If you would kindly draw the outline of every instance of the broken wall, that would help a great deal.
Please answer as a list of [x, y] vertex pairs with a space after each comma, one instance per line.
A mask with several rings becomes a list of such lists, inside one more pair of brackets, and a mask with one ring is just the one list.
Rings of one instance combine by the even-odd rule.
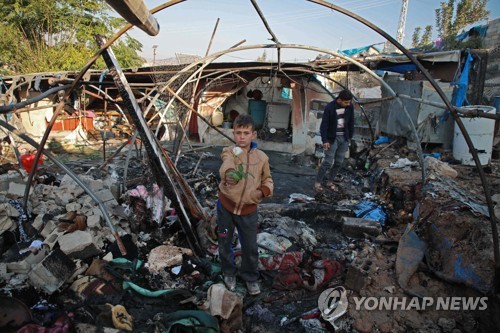
[[[44, 108], [38, 110], [34, 110], [27, 112], [20, 113], [20, 117], [24, 128], [31, 136], [36, 137], [42, 137], [46, 129], [46, 123], [52, 118], [53, 112], [53, 108], [52, 106]], [[46, 105], [53, 105], [49, 98], [45, 98], [31, 105], [35, 108], [42, 107]], [[32, 92], [26, 97], [29, 99], [34, 98], [41, 93], [37, 92]]]
[[[414, 101], [404, 99], [402, 101], [406, 108], [418, 132], [422, 142], [442, 144], [445, 147], [450, 148], [453, 140], [453, 127], [454, 123], [452, 117], [444, 117], [446, 110]], [[391, 135], [404, 136], [413, 141], [414, 139], [408, 117], [397, 100], [391, 100], [382, 102], [379, 127], [381, 131]], [[425, 100], [440, 103], [441, 99], [428, 81], [418, 81], [402, 80], [398, 77], [388, 76], [389, 80], [387, 82], [396, 93], [407, 95], [417, 98], [421, 98]], [[451, 100], [453, 88], [449, 83], [443, 83], [437, 82], [447, 97]], [[384, 98], [392, 95], [384, 87], [382, 93]]]
[[492, 106], [494, 97], [500, 96], [500, 18], [496, 19], [488, 22], [488, 29], [484, 41], [484, 47], [489, 50], [487, 67], [483, 95], [484, 98], [488, 104]]
[[[291, 142], [272, 140], [256, 140], [261, 149], [286, 152], [296, 154], [304, 153], [312, 155], [317, 138], [316, 128], [318, 128], [317, 122], [322, 121], [311, 114], [311, 103], [315, 101], [330, 102], [332, 97], [319, 82], [306, 78], [296, 79], [296, 84], [290, 89], [291, 93], [287, 98], [282, 92], [285, 87], [280, 78], [259, 77], [240, 89], [234, 89], [227, 92], [220, 92], [217, 96], [217, 102], [226, 120], [231, 110], [235, 110], [240, 114], [249, 114], [249, 100], [252, 100], [246, 95], [252, 90], [262, 90], [262, 100], [267, 102], [267, 105], [273, 104], [279, 106], [290, 105], [290, 113], [289, 122], [292, 132]], [[200, 137], [203, 142], [218, 145], [229, 145], [229, 140], [225, 138], [198, 119]], [[219, 127], [219, 130], [232, 137], [232, 129]], [[209, 100], [204, 100], [200, 109], [206, 110]], [[209, 113], [205, 112], [204, 115], [209, 118]], [[266, 118], [270, 111], [266, 110]], [[272, 131], [268, 139], [272, 139]], [[211, 112], [216, 109], [212, 107]]]

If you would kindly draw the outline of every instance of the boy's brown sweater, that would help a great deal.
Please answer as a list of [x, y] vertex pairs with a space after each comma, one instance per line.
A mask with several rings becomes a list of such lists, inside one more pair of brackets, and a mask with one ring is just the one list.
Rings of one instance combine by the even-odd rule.
[[[268, 156], [263, 152], [256, 148], [252, 148], [248, 151], [244, 150], [238, 155], [234, 154], [235, 145], [223, 148], [221, 156], [223, 162], [219, 170], [221, 179], [222, 180], [219, 186], [219, 199], [224, 208], [236, 215], [246, 215], [256, 211], [257, 205], [261, 200], [260, 191], [263, 197], [268, 197], [272, 196], [274, 187], [271, 175]], [[239, 164], [243, 165], [244, 171], [248, 173], [245, 178], [240, 180], [234, 185], [229, 185], [225, 183], [226, 175], [229, 172], [236, 169]], [[255, 143], [251, 144], [255, 147]]]

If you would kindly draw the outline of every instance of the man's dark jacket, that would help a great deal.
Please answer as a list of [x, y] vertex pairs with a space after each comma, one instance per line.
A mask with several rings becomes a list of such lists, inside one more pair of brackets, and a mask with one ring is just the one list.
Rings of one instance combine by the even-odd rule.
[[[337, 116], [336, 109], [340, 106], [336, 104], [336, 99], [326, 105], [323, 115], [320, 127], [320, 132], [323, 144], [327, 142], [331, 144], [335, 141], [337, 129]], [[353, 137], [354, 131], [354, 109], [352, 103], [345, 108], [344, 117], [344, 137], [349, 140]]]

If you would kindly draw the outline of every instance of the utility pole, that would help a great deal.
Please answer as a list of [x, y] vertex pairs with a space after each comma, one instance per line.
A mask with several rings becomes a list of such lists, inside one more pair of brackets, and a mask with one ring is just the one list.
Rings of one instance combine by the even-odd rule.
[[[408, 1], [410, 0], [402, 0], [402, 5], [400, 15], [398, 28], [396, 36], [396, 40], [401, 44], [403, 43], [404, 39], [405, 28], [408, 5]], [[397, 50], [396, 49], [391, 43], [387, 41], [385, 44], [384, 49], [384, 53], [394, 52]]]
[[152, 46], [153, 48], [153, 66], [155, 66], [156, 58], [156, 52], [158, 45], [154, 45]]

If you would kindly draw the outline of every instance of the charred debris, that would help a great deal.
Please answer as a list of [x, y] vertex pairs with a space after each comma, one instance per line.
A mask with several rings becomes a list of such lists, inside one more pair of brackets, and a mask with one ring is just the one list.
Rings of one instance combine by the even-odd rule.
[[[191, 328], [206, 332], [273, 332], [285, 329], [298, 332], [356, 331], [361, 332], [488, 332], [498, 329], [499, 289], [498, 222], [500, 170], [495, 142], [499, 122], [489, 106], [457, 108], [448, 103], [453, 90], [448, 84], [469, 53], [459, 51], [423, 55], [405, 54], [407, 62], [416, 62], [416, 69], [397, 75], [371, 78], [372, 71], [399, 65], [402, 59], [383, 55], [350, 58], [332, 52], [307, 64], [267, 63], [213, 63], [210, 56], [187, 64], [121, 69], [109, 47], [111, 41], [97, 40], [108, 70], [23, 75], [3, 78], [0, 130], [2, 137], [0, 176], [0, 329], [15, 332], [113, 332], [118, 331], [175, 332]], [[221, 147], [231, 142], [231, 121], [240, 112], [250, 113], [258, 125], [258, 144], [269, 154], [276, 190], [274, 198], [259, 209], [259, 265], [263, 290], [260, 296], [249, 296], [239, 281], [235, 292], [228, 291], [222, 282], [218, 261], [215, 205], [217, 200], [219, 156]], [[317, 145], [322, 109], [341, 87], [351, 87], [356, 97], [356, 136], [335, 186], [321, 193], [313, 193], [314, 178], [322, 154]], [[373, 311], [352, 306], [362, 297], [412, 299], [422, 300], [433, 297], [487, 297], [487, 309], [451, 311], [403, 307]], [[463, 132], [460, 117], [478, 117], [493, 123], [489, 144], [471, 151], [467, 133], [460, 148], [453, 147], [453, 136]], [[317, 302], [324, 289], [344, 287], [349, 306], [332, 321], [325, 320]], [[486, 51], [476, 51], [479, 71], [472, 72], [472, 80], [482, 81]], [[257, 46], [281, 49], [297, 46], [281, 44], [266, 23], [275, 44]], [[470, 99], [482, 105], [480, 84], [475, 84]], [[239, 258], [237, 237], [235, 241], [235, 257]]]

